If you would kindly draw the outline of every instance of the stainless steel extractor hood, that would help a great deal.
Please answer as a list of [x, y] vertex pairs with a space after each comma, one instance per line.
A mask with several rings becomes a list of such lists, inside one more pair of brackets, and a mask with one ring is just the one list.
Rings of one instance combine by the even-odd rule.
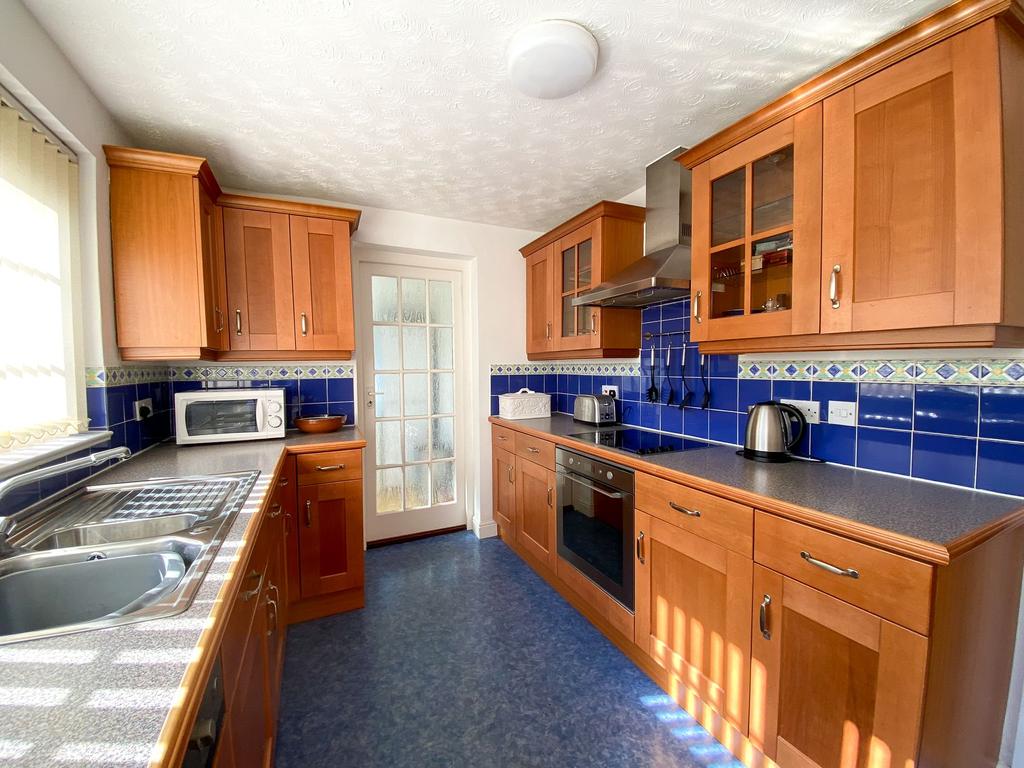
[[649, 165], [646, 170], [646, 210], [644, 240], [645, 256], [587, 293], [582, 294], [573, 300], [574, 306], [641, 307], [689, 295], [691, 258], [691, 173], [675, 159], [685, 150], [680, 146]]

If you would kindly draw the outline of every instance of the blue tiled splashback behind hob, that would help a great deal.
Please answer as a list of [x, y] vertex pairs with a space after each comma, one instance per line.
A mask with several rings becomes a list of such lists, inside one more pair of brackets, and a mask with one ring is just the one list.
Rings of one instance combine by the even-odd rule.
[[[498, 395], [525, 387], [552, 395], [552, 410], [572, 414], [576, 394], [600, 393], [602, 384], [619, 385], [622, 423], [736, 445], [743, 441], [748, 405], [773, 398], [819, 401], [822, 423], [810, 426], [799, 447], [800, 453], [847, 465], [1015, 495], [1024, 495], [1024, 361], [994, 357], [990, 360], [833, 360], [823, 357], [813, 360], [783, 361], [721, 355], [707, 355], [708, 408], [699, 408], [705, 391], [696, 344], [689, 342], [689, 299], [645, 308], [642, 312], [642, 333], [665, 334], [646, 341], [639, 360], [620, 362], [591, 362], [497, 365], [491, 367], [491, 412], [498, 413]], [[679, 403], [681, 362], [685, 358], [685, 380], [692, 395], [690, 408], [666, 404], [665, 361], [670, 344], [672, 361], [669, 370]], [[829, 400], [857, 402], [857, 426], [826, 423]], [[647, 403], [652, 341], [656, 351], [656, 382], [661, 392], [660, 403]]]
[[[172, 436], [174, 432], [174, 393], [204, 388], [245, 387], [279, 387], [284, 389], [289, 429], [296, 415], [345, 414], [350, 425], [355, 423], [354, 392], [354, 364], [333, 362], [289, 363], [251, 363], [243, 367], [207, 366], [139, 366], [108, 368], [87, 368], [86, 373], [86, 402], [90, 429], [109, 430], [114, 434], [109, 442], [91, 449], [97, 451], [116, 446], [126, 446], [136, 453]], [[59, 475], [33, 487], [24, 488], [4, 502], [0, 512], [6, 514], [23, 508], [82, 479], [83, 474], [79, 472], [73, 476]], [[154, 414], [140, 423], [134, 419], [134, 401], [148, 397], [153, 399]], [[76, 458], [79, 453], [59, 461]]]

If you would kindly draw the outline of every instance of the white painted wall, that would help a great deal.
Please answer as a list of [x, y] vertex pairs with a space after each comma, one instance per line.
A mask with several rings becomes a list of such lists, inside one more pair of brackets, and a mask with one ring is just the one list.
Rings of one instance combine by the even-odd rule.
[[102, 144], [129, 144], [130, 140], [82, 79], [54, 42], [18, 0], [0, 0], [0, 82], [77, 153], [79, 159], [82, 263], [81, 287], [82, 319], [78, 325], [82, 333], [83, 363], [88, 366], [115, 365], [120, 363], [115, 340], [110, 250], [108, 172], [102, 149]]

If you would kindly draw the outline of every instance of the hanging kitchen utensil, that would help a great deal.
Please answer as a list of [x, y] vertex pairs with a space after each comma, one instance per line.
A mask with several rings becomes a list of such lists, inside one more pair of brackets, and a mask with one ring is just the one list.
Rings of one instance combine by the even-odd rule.
[[693, 394], [690, 390], [687, 384], [685, 375], [686, 357], [685, 346], [681, 351], [681, 366], [680, 377], [682, 385], [682, 392], [679, 404], [680, 409], [690, 406]]
[[667, 388], [667, 392], [666, 405], [673, 405], [675, 397], [675, 392], [671, 376], [671, 355], [672, 349], [670, 341], [669, 343], [666, 355], [666, 364], [664, 380], [662, 391]]
[[710, 384], [710, 380], [708, 374], [707, 356], [702, 354], [700, 357], [700, 367], [701, 379], [704, 390], [701, 408], [706, 410], [709, 406], [711, 397]]
[[655, 380], [655, 348], [652, 341], [650, 365], [650, 385], [647, 391], [647, 400], [652, 403], [657, 402], [659, 397], [659, 392]]

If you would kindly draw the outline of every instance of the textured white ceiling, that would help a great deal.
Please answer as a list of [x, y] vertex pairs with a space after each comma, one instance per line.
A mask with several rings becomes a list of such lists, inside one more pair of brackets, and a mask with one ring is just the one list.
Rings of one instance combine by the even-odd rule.
[[[820, 70], [946, 4], [944, 0], [372, 0], [24, 0], [112, 112], [140, 146], [206, 155], [223, 186], [267, 192], [308, 196], [530, 229], [546, 229], [601, 198], [618, 198], [642, 185], [644, 165], [677, 145], [690, 146]], [[532, 100], [513, 92], [505, 76], [505, 48], [515, 29], [544, 18], [567, 18], [587, 26], [601, 43], [598, 75], [580, 93], [555, 101]]]

